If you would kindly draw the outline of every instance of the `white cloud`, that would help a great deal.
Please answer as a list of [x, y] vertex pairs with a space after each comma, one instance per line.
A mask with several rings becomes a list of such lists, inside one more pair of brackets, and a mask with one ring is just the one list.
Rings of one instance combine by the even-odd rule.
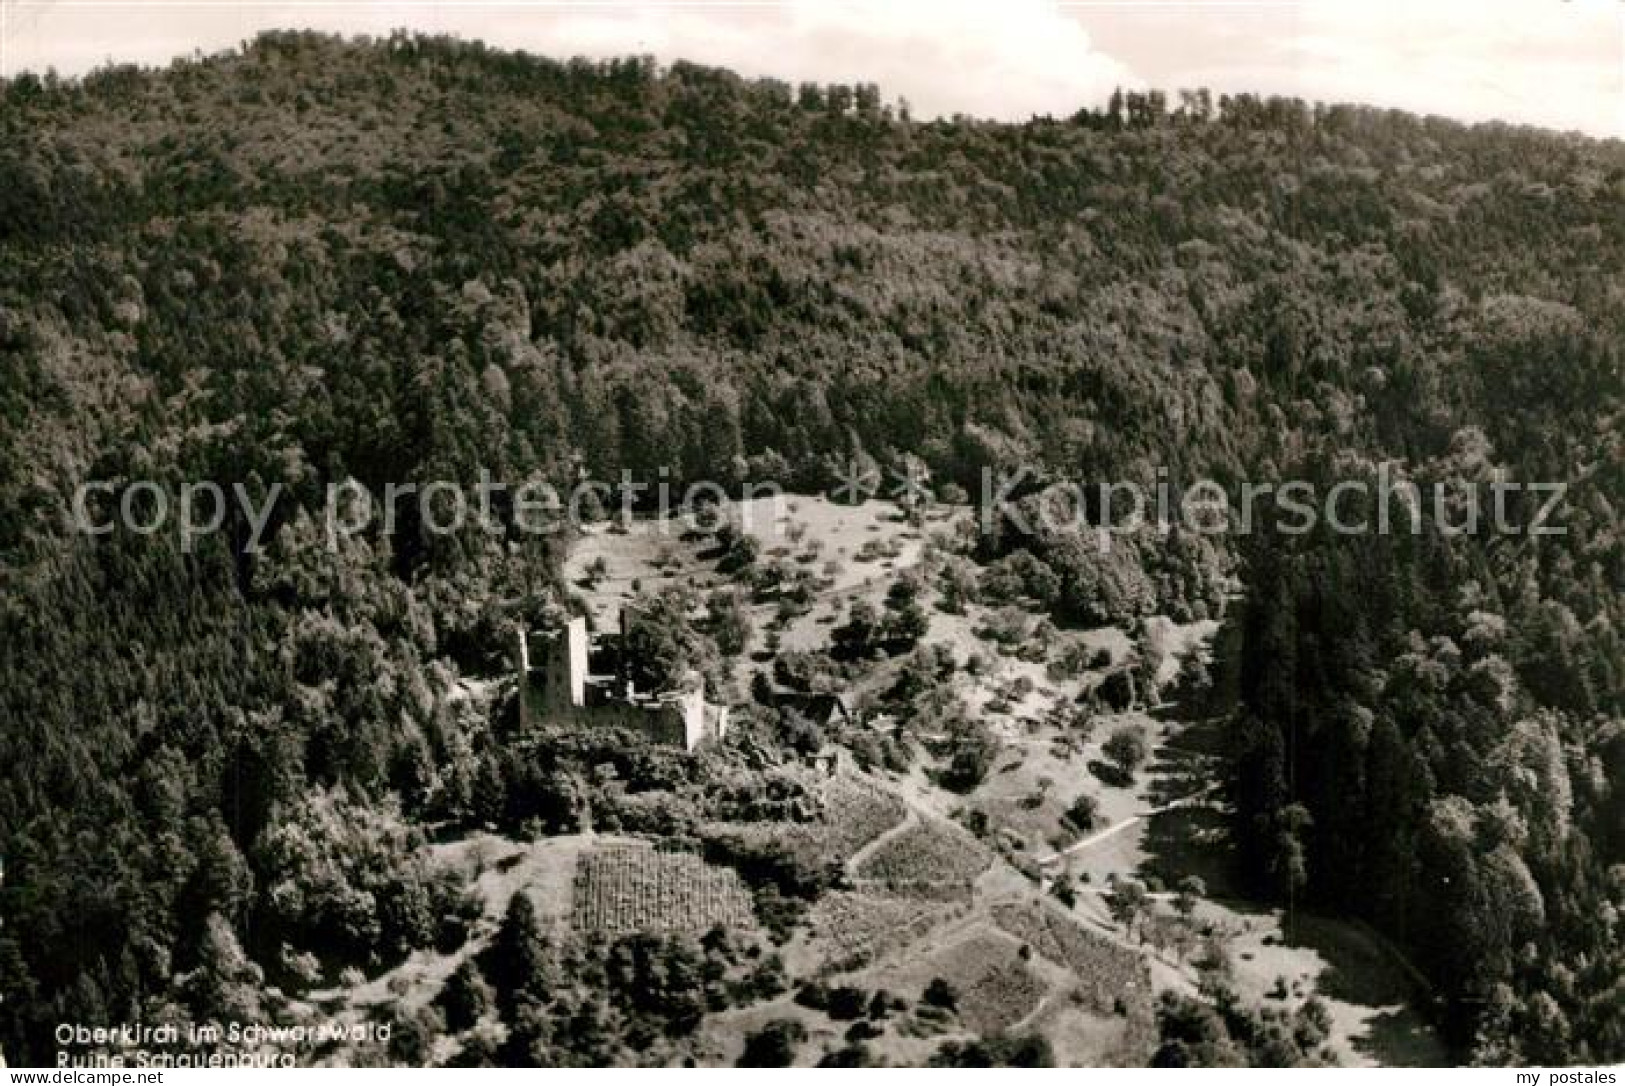
[[430, 32], [448, 32], [550, 55], [612, 56], [649, 52], [664, 61], [684, 59], [782, 79], [879, 83], [888, 99], [906, 96], [921, 116], [960, 112], [1022, 120], [1034, 112], [1067, 112], [1104, 98], [1114, 85], [1138, 83], [1132, 72], [1094, 47], [1084, 27], [1050, 0], [1008, 0], [995, 4], [970, 0], [893, 0], [887, 3], [803, 0], [762, 7], [647, 5], [573, 7], [548, 4], [447, 4], [392, 7], [386, 3], [338, 3], [285, 8], [252, 2], [219, 7], [153, 3], [120, 7], [40, 0], [8, 2], [5, 70], [56, 68], [72, 75], [110, 59], [158, 64], [198, 47], [209, 51], [234, 45], [262, 29], [301, 24], [338, 32], [381, 34], [402, 25]]
[[1139, 83], [1132, 71], [1094, 47], [1084, 27], [1049, 0], [1006, 0], [997, 4], [967, 0], [895, 0], [885, 4], [796, 0], [769, 9], [666, 8], [565, 13], [522, 38], [536, 50], [599, 56], [648, 51], [665, 60], [680, 58], [729, 68], [748, 75], [769, 75], [791, 81], [878, 82], [888, 98], [906, 97], [919, 115], [965, 113], [1021, 120], [1036, 112], [1071, 112], [1080, 105], [1102, 100], [1115, 85]]
[[851, 4], [800, 3], [794, 8], [793, 39], [801, 43], [801, 66], [812, 77], [834, 60], [847, 80], [866, 79], [910, 100], [921, 114], [967, 113], [1017, 119], [1044, 112], [1071, 113], [1081, 105], [1101, 102], [1116, 85], [1138, 85], [1142, 80], [1119, 61], [1097, 50], [1083, 26], [1046, 0], [1008, 0], [995, 4], [970, 0], [951, 0], [926, 4], [893, 4], [867, 9]]
[[960, 112], [1015, 120], [1036, 113], [1069, 114], [1083, 105], [1100, 103], [1114, 85], [1253, 90], [1323, 100], [1368, 102], [1477, 120], [1497, 118], [1625, 136], [1625, 4], [1617, 0], [1300, 0], [1294, 3], [1062, 4], [1052, 0], [830, 0], [793, 0], [771, 5], [567, 4], [464, 0], [396, 5], [358, 0], [284, 7], [252, 1], [205, 6], [151, 0], [136, 7], [58, 0], [2, 0], [4, 69], [81, 71], [109, 59], [161, 64], [177, 54], [232, 46], [262, 29], [300, 24], [331, 31], [380, 34], [402, 25], [553, 55], [650, 53], [665, 61], [682, 58], [785, 79], [879, 83], [888, 98], [907, 97], [919, 116]]
[[1472, 120], [1499, 119], [1625, 137], [1625, 4], [1592, 0], [1368, 0], [1359, 4], [1306, 0], [1284, 12], [1258, 54], [1207, 58], [1187, 74], [1195, 80], [1230, 89], [1252, 89], [1328, 101], [1364, 102]]

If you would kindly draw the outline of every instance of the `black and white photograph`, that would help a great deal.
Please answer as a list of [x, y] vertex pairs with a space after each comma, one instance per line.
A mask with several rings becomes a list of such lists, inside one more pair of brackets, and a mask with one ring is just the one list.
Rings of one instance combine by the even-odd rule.
[[793, 1068], [1202, 1070], [1468, 1068], [1501, 1086], [1620, 1086], [1625, 1060], [1625, 3], [1620, 0], [649, 0], [0, 0], [0, 1083], [149, 1086], [262, 1069]]

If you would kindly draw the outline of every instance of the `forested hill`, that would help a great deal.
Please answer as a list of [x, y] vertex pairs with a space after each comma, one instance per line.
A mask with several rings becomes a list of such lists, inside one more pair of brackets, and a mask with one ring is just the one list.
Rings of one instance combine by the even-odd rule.
[[[974, 491], [981, 467], [1032, 463], [1085, 479], [1344, 477], [1392, 460], [1419, 479], [1575, 479], [1563, 538], [1499, 546], [1476, 539], [1383, 543], [1324, 538], [1237, 548], [1276, 613], [1247, 618], [1244, 838], [1260, 886], [1353, 907], [1417, 953], [1481, 1051], [1509, 1059], [1619, 1058], [1625, 679], [1621, 344], [1625, 342], [1625, 146], [1540, 132], [1247, 96], [1123, 96], [1074, 115], [1019, 124], [914, 120], [872, 86], [790, 86], [682, 64], [557, 62], [430, 38], [357, 43], [272, 34], [233, 54], [64, 82], [23, 75], [0, 84], [0, 846], [6, 861], [0, 952], [0, 1038], [11, 1052], [44, 1051], [52, 1022], [131, 1019], [221, 958], [217, 912], [254, 952], [299, 940], [278, 922], [273, 893], [312, 878], [278, 849], [314, 786], [389, 818], [417, 819], [434, 774], [477, 757], [449, 699], [454, 676], [494, 671], [512, 624], [548, 599], [553, 559], [543, 540], [488, 535], [359, 537], [332, 554], [295, 508], [317, 509], [327, 483], [556, 479], [671, 469], [674, 478], [772, 478], [817, 490], [852, 456], [897, 466], [909, 455]], [[242, 555], [243, 520], [184, 555], [172, 534], [77, 537], [66, 528], [69, 496], [83, 480], [214, 480], [288, 492], [268, 554]], [[429, 889], [377, 872], [373, 954], [410, 947]]]

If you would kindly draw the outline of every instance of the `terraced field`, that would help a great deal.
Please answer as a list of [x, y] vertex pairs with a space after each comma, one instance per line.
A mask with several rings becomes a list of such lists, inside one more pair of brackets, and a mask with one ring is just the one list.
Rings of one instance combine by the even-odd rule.
[[858, 889], [871, 893], [934, 901], [969, 901], [976, 878], [989, 866], [992, 857], [985, 847], [958, 827], [938, 820], [923, 819], [888, 839], [862, 859], [855, 872]]
[[822, 828], [825, 855], [832, 859], [847, 860], [867, 844], [902, 822], [907, 815], [907, 807], [896, 795], [877, 783], [856, 774], [843, 772], [830, 779], [825, 791], [825, 820]]
[[1097, 1010], [1108, 1011], [1121, 1001], [1142, 1002], [1149, 1000], [1151, 985], [1150, 977], [1143, 957], [1099, 934], [1090, 931], [1057, 909], [1037, 900], [996, 904], [990, 911], [1000, 928], [1031, 946], [1035, 953], [1071, 970], [1078, 979], [1079, 989]]
[[881, 958], [910, 944], [938, 926], [963, 913], [963, 907], [954, 904], [913, 901], [895, 897], [881, 897], [845, 891], [833, 891], [824, 895], [813, 908], [809, 919], [813, 934], [823, 950], [823, 965], [834, 968], [850, 969]]
[[751, 897], [734, 870], [710, 866], [699, 855], [683, 852], [667, 852], [635, 845], [620, 845], [596, 850], [580, 856], [573, 885], [572, 924], [578, 931], [627, 932], [703, 931], [720, 923], [734, 928], [755, 925]]

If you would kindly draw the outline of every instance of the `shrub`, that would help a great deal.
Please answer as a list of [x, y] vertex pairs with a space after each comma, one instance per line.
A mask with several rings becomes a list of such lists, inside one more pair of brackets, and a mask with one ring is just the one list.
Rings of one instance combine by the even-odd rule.
[[868, 1067], [874, 1065], [874, 1058], [872, 1050], [860, 1040], [855, 1040], [840, 1049], [834, 1050], [821, 1059], [817, 1066], [827, 1068], [854, 1067]]
[[444, 1014], [447, 1027], [453, 1032], [461, 1032], [471, 1028], [490, 1009], [494, 1001], [494, 991], [472, 961], [465, 961], [448, 979], [437, 1001]]
[[1095, 827], [1095, 819], [1100, 818], [1100, 801], [1085, 791], [1066, 809], [1066, 820], [1082, 832], [1088, 832]]
[[936, 976], [925, 988], [922, 994], [922, 1001], [928, 1005], [950, 1010], [956, 1009], [959, 1001], [959, 993], [953, 984], [944, 978]]
[[829, 1004], [829, 987], [818, 980], [811, 980], [804, 983], [796, 993], [795, 1002], [810, 1009], [825, 1010]]
[[1102, 753], [1126, 776], [1130, 776], [1148, 759], [1150, 752], [1149, 741], [1144, 728], [1137, 726], [1125, 726], [1114, 731], [1103, 746]]
[[775, 1019], [748, 1037], [738, 1067], [788, 1067], [794, 1062], [796, 1050], [807, 1038], [806, 1028], [799, 1021], [792, 1019]]
[[851, 1021], [862, 1017], [866, 1012], [868, 1004], [867, 993], [862, 989], [850, 986], [839, 986], [828, 990], [827, 1012], [831, 1018], [840, 1021]]

